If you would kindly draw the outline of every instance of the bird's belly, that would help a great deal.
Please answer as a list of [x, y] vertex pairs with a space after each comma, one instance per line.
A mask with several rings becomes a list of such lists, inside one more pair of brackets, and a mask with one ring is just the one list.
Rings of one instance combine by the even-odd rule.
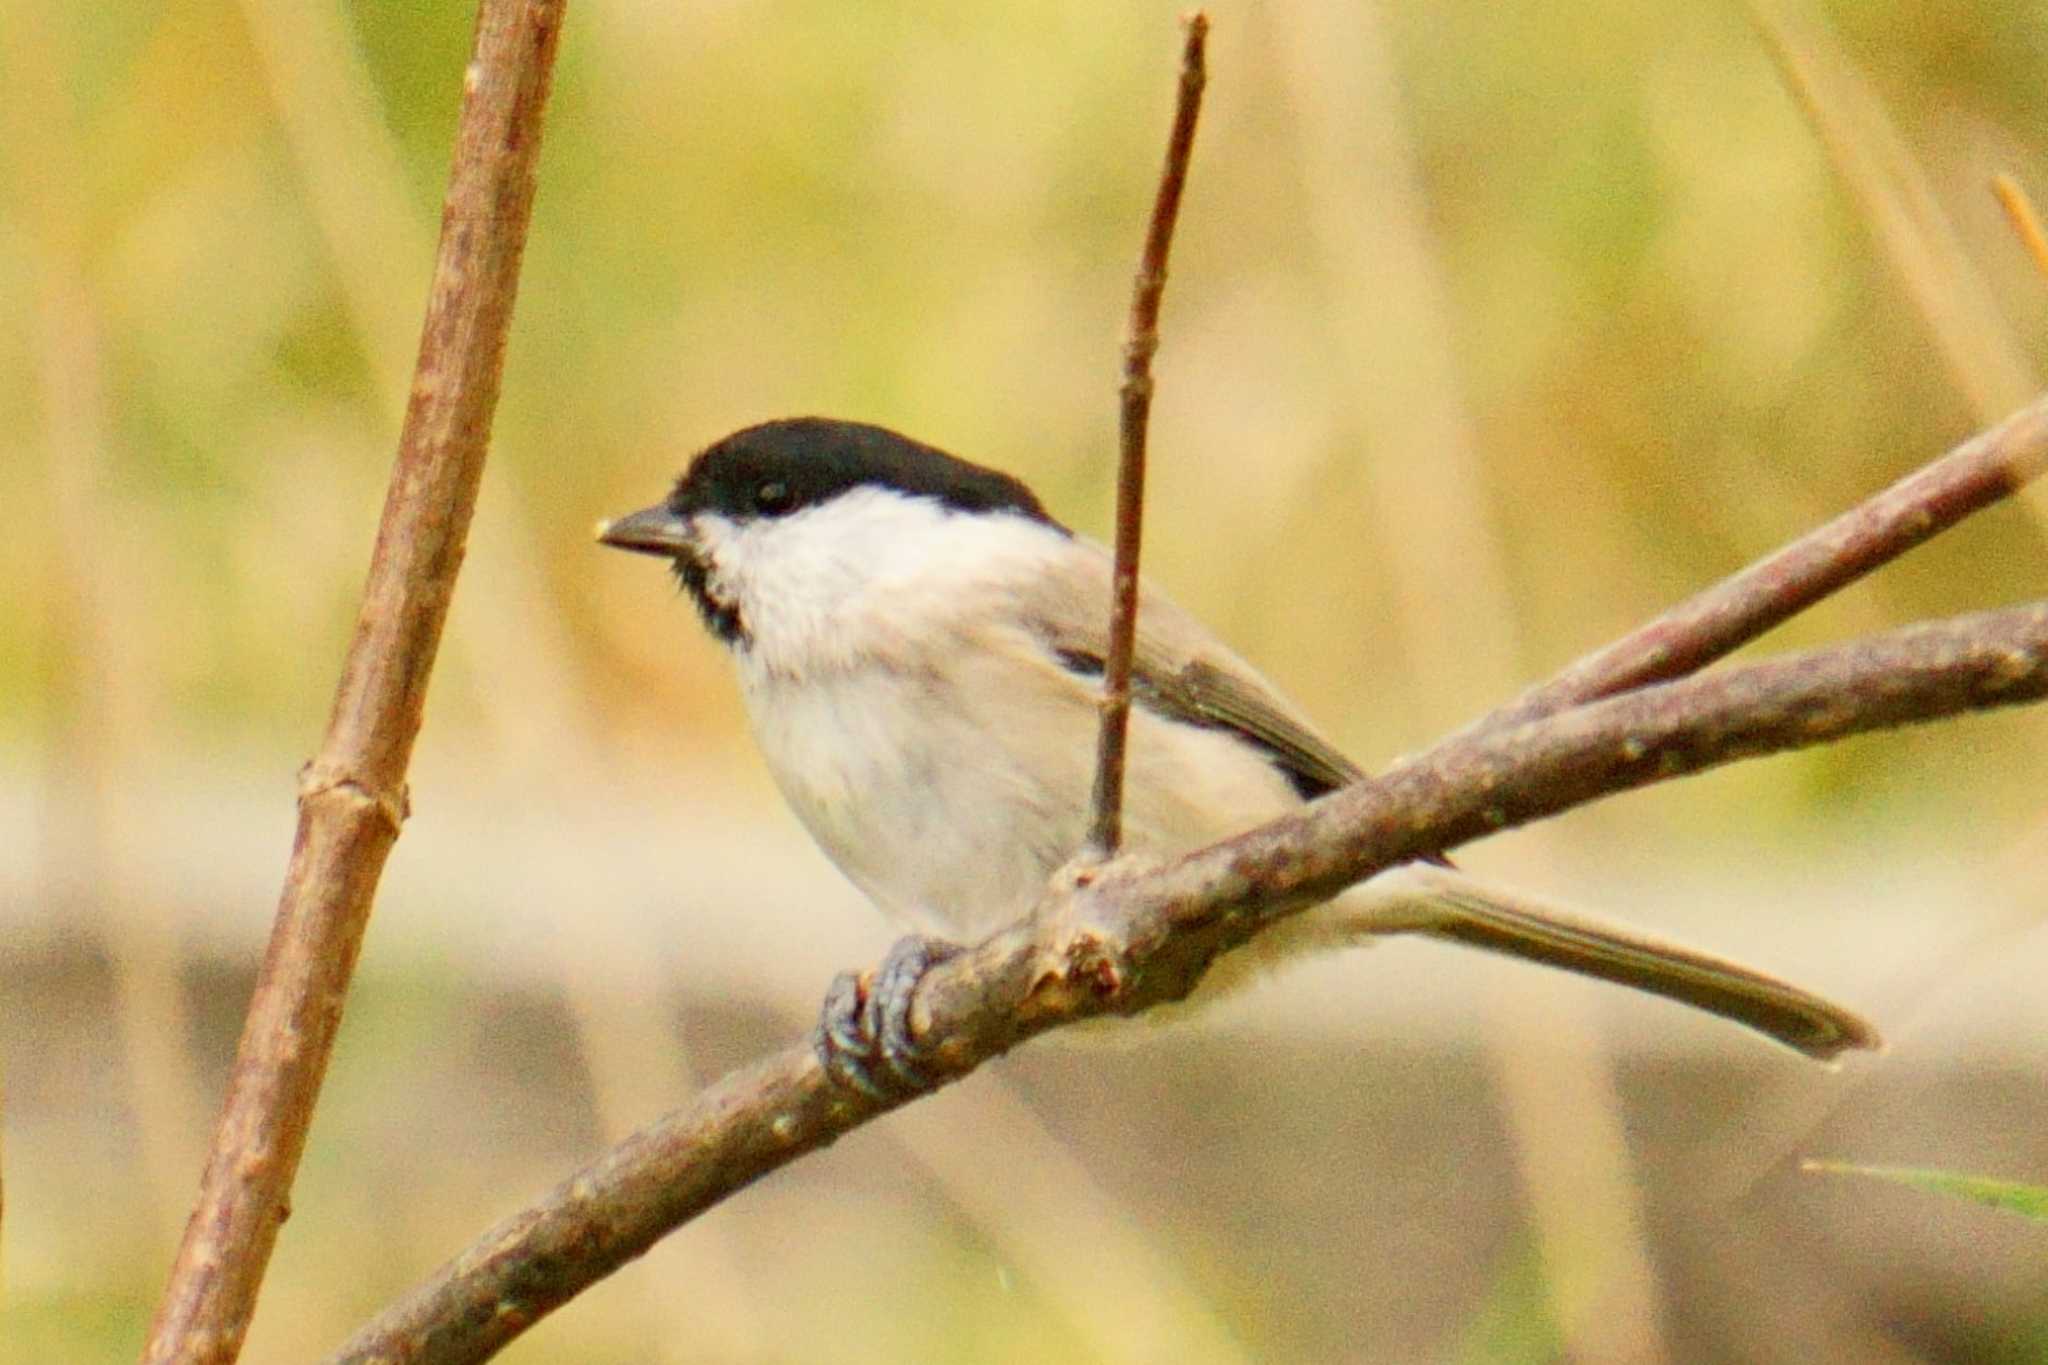
[[[766, 675], [743, 679], [758, 744], [785, 798], [827, 855], [888, 915], [927, 932], [972, 940], [1020, 917], [1040, 898], [1051, 875], [1077, 852], [1087, 829], [1094, 774], [1097, 711], [1088, 685], [1040, 668], [947, 689], [925, 676], [870, 666], [807, 680], [800, 688]], [[1272, 766], [1222, 731], [1176, 723], [1139, 710], [1133, 714], [1124, 817], [1126, 850], [1155, 857], [1171, 857], [1251, 827], [1299, 804], [1291, 789]], [[1019, 728], [1020, 710], [1035, 718], [1027, 733]]]
[[870, 668], [751, 699], [758, 744], [785, 799], [827, 855], [881, 910], [910, 927], [955, 938], [977, 937], [1027, 912], [1051, 874], [1077, 846], [1083, 826], [1068, 801], [1034, 799], [1031, 792], [1047, 790], [1046, 778], [1024, 771], [1016, 756], [952, 698], [939, 697], [921, 680]]

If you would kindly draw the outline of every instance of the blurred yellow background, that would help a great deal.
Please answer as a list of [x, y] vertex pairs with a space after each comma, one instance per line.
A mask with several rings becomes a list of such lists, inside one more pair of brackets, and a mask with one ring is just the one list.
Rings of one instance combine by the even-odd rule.
[[[522, 1361], [2034, 1360], [2048, 1347], [2038, 1233], [1984, 1211], [1798, 1174], [1801, 1155], [2048, 1176], [2039, 715], [2021, 712], [1871, 739], [1629, 797], [1466, 852], [1466, 862], [1730, 952], [1864, 1007], [1894, 1050], [1831, 1074], [1658, 1004], [1429, 946], [1392, 945], [1280, 978], [1218, 1020], [1105, 1051], [1039, 1045], [746, 1193], [540, 1327], [504, 1358]], [[312, 1359], [491, 1222], [712, 1075], [796, 1036], [834, 969], [878, 957], [889, 933], [809, 847], [755, 765], [722, 660], [658, 569], [593, 547], [593, 521], [652, 501], [696, 449], [740, 424], [806, 411], [881, 422], [1024, 476], [1077, 528], [1108, 524], [1121, 320], [1171, 101], [1179, 5], [577, 1], [570, 8], [492, 458], [413, 773], [413, 798], [247, 1360]], [[1998, 169], [2048, 194], [2048, 9], [1993, 1], [1505, 6], [1466, 0], [1218, 2], [1206, 109], [1166, 303], [1147, 543], [1149, 574], [1256, 660], [1369, 765], [1414, 747], [1915, 466], [2037, 391], [2048, 298], [1985, 188]], [[294, 770], [316, 743], [354, 607], [409, 377], [472, 14], [466, 6], [226, 0], [91, 6], [0, 0], [0, 1032], [6, 1104], [0, 1360], [117, 1360], [134, 1354], [195, 1179], [290, 837]], [[1781, 632], [1771, 649], [2038, 594], [2048, 559], [2036, 507], [1992, 511]]]

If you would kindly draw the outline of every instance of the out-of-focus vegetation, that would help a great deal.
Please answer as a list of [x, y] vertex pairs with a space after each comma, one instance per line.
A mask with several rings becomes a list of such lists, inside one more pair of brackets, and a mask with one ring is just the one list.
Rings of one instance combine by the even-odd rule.
[[[415, 798], [249, 1358], [307, 1359], [497, 1216], [706, 1075], [790, 1035], [830, 968], [879, 951], [883, 933], [806, 850], [750, 762], [724, 665], [654, 568], [593, 550], [592, 521], [648, 502], [696, 448], [742, 423], [806, 410], [880, 421], [1023, 475], [1081, 529], [1107, 524], [1121, 318], [1169, 107], [1179, 4], [572, 3], [491, 468], [433, 693]], [[2024, 712], [1867, 740], [1616, 802], [1470, 857], [1708, 939], [1869, 1006], [1897, 1042], [1890, 1060], [1831, 1077], [1612, 995], [1565, 988], [1523, 1008], [1523, 976], [1403, 947], [1287, 979], [1218, 1027], [1103, 1056], [1039, 1049], [725, 1208], [514, 1351], [525, 1360], [1553, 1359], [2022, 1358], [2048, 1338], [2037, 1244], [1969, 1209], [1822, 1190], [1787, 1173], [1801, 1153], [2019, 1173], [2048, 1171], [2038, 1011], [2021, 985], [2041, 901], [2042, 718]], [[1411, 747], [1946, 448], [2038, 385], [2048, 298], [1985, 188], [1994, 170], [2048, 192], [2048, 10], [2006, 3], [1582, 4], [1217, 2], [1209, 100], [1166, 304], [1147, 549], [1151, 575], [1263, 665], [1364, 762]], [[7, 1048], [4, 1360], [109, 1359], [134, 1350], [196, 1169], [289, 830], [290, 775], [324, 719], [408, 383], [471, 16], [467, 6], [224, 0], [94, 6], [0, 3], [0, 1043]], [[1771, 648], [2037, 594], [2048, 562], [2037, 503], [1986, 514], [1783, 631]]]

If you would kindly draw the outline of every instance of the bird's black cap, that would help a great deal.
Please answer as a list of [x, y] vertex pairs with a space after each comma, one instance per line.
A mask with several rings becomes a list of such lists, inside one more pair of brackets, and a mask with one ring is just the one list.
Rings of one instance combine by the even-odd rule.
[[1011, 512], [1063, 530], [1024, 483], [1000, 471], [976, 465], [882, 427], [807, 416], [773, 421], [740, 430], [703, 450], [678, 482], [666, 505], [678, 517], [706, 511], [738, 519], [787, 516], [821, 504], [849, 490], [866, 485], [929, 499], [964, 512]]

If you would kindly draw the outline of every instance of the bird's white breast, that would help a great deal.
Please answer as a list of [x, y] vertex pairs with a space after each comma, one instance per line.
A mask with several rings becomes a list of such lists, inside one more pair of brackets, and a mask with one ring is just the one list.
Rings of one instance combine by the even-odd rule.
[[[856, 493], [801, 515], [839, 523], [737, 527], [715, 550], [717, 570], [747, 605], [748, 643], [735, 656], [757, 744], [788, 803], [837, 865], [885, 911], [928, 930], [956, 937], [984, 933], [1028, 910], [1053, 872], [1077, 851], [1086, 828], [1093, 776], [1098, 682], [1069, 671], [1016, 614], [1015, 583], [1047, 572], [1054, 556], [1101, 551], [1024, 517], [951, 515], [931, 503]], [[1125, 818], [1128, 848], [1161, 855], [1181, 852], [1249, 827], [1298, 802], [1277, 770], [1224, 731], [1174, 723], [1141, 711], [1134, 714]]]

